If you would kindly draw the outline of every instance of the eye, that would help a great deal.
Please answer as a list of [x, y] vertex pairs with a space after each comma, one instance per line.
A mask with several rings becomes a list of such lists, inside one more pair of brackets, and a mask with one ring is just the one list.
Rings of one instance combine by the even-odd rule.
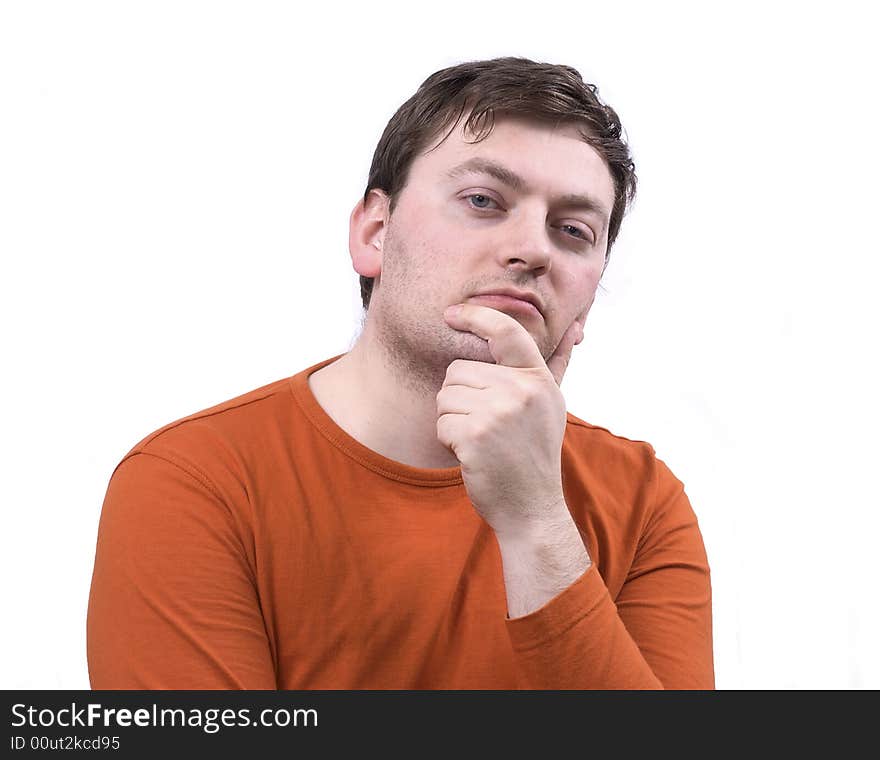
[[576, 226], [572, 225], [562, 225], [562, 229], [574, 230], [576, 238], [578, 236], [582, 239], [588, 242], [593, 243], [594, 239], [592, 234]]
[[[492, 209], [489, 205], [484, 205], [484, 203], [492, 204], [497, 202], [488, 195], [480, 193], [473, 193], [463, 197], [469, 202], [469, 207], [479, 211]], [[562, 225], [560, 229], [567, 229], [573, 231], [570, 235], [573, 237], [578, 238], [592, 245], [596, 241], [590, 229], [583, 229], [574, 225]]]
[[[488, 196], [484, 194], [473, 194], [465, 196], [466, 200], [474, 199], [478, 199], [481, 201], [487, 201], [491, 203], [496, 203], [493, 199]], [[488, 206], [482, 205], [475, 205], [471, 204], [473, 208], [479, 210], [483, 210], [488, 208]]]

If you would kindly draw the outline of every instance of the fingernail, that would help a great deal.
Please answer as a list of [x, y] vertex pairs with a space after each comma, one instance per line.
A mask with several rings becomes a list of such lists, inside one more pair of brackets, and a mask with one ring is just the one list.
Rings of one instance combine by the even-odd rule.
[[452, 317], [456, 316], [461, 310], [462, 306], [460, 304], [456, 305], [453, 305], [446, 308], [444, 314]]

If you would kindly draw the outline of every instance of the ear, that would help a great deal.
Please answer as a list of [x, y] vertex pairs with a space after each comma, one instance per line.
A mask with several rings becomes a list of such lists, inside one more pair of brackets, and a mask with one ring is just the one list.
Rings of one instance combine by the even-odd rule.
[[387, 227], [389, 198], [384, 191], [374, 188], [369, 194], [365, 203], [363, 199], [358, 201], [350, 216], [349, 246], [353, 267], [357, 273], [366, 277], [376, 277], [381, 273], [382, 247]]

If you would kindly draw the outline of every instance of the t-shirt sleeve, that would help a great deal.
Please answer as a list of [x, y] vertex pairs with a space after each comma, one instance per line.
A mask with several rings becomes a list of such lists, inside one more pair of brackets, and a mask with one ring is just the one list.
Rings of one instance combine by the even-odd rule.
[[654, 497], [631, 565], [617, 597], [613, 599], [595, 563], [578, 580], [539, 609], [523, 617], [507, 620], [508, 632], [527, 689], [714, 689], [710, 572], [701, 532], [682, 484], [661, 460], [655, 458], [651, 489]]
[[175, 462], [143, 451], [125, 458], [111, 477], [101, 514], [87, 617], [87, 654], [92, 689], [276, 689], [276, 681], [270, 648], [260, 608], [255, 578], [244, 547], [239, 521], [206, 479]]

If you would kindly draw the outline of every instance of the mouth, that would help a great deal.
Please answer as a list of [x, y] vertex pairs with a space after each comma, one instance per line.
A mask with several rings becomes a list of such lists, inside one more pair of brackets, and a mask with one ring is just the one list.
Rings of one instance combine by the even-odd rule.
[[521, 292], [509, 290], [500, 290], [484, 293], [480, 293], [470, 296], [466, 300], [504, 312], [510, 312], [527, 316], [544, 318], [540, 299], [533, 293]]

